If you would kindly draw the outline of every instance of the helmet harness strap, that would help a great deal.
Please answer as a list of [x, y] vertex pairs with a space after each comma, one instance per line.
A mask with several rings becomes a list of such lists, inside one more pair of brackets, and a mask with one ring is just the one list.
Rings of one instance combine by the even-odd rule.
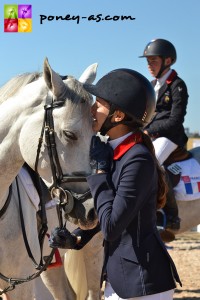
[[[139, 128], [144, 126], [144, 123], [139, 120], [135, 118], [134, 123], [133, 122], [133, 117], [131, 117], [131, 120], [124, 119], [118, 122], [111, 122], [112, 116], [113, 116], [115, 111], [119, 109], [120, 111], [120, 109], [116, 107], [116, 105], [110, 103], [110, 108], [109, 113], [107, 117], [101, 127], [99, 133], [104, 136], [110, 129], [120, 124], [124, 124], [133, 129]], [[133, 128], [133, 123], [134, 125], [135, 128]]]
[[158, 73], [155, 77], [156, 79], [157, 77], [157, 79], [161, 77], [164, 70], [170, 67], [172, 63], [169, 65], [165, 65], [165, 61], [166, 57], [161, 57], [162, 61], [162, 63], [160, 69]]
[[110, 129], [118, 125], [120, 123], [118, 122], [111, 122], [112, 117], [114, 113], [116, 110], [116, 106], [111, 103], [108, 104], [110, 104], [110, 108], [109, 113], [105, 120], [100, 129], [100, 134], [104, 136]]

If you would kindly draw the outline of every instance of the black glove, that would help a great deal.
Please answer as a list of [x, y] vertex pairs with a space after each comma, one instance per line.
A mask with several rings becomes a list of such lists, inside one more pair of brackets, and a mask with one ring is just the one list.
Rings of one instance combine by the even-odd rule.
[[69, 232], [65, 227], [61, 228], [60, 227], [56, 227], [56, 228], [52, 230], [49, 240], [49, 246], [52, 248], [72, 249], [75, 249], [77, 240], [77, 237]]
[[101, 141], [100, 137], [96, 136], [93, 136], [91, 140], [90, 153], [90, 164], [94, 174], [97, 170], [101, 170], [107, 172], [109, 172], [111, 168], [113, 157], [113, 150], [109, 144], [102, 141]]

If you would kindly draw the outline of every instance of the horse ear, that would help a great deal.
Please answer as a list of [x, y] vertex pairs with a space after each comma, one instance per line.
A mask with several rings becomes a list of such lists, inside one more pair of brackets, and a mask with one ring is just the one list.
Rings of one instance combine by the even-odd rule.
[[45, 58], [44, 62], [43, 73], [44, 79], [48, 87], [56, 97], [58, 97], [64, 94], [66, 90], [66, 87], [61, 78], [51, 67], [49, 63], [47, 58]]
[[98, 65], [99, 64], [95, 63], [93, 64], [86, 68], [86, 69], [81, 76], [80, 75], [79, 81], [83, 83], [87, 83], [92, 84], [96, 77], [96, 74]]

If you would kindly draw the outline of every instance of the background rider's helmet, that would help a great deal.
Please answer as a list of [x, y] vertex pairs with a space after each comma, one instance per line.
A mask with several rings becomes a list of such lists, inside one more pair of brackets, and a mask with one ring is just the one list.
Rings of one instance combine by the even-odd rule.
[[176, 50], [172, 43], [164, 39], [155, 39], [148, 43], [145, 48], [142, 56], [139, 57], [157, 56], [159, 56], [163, 58], [168, 58], [169, 56], [172, 60], [172, 63], [170, 64], [174, 64], [176, 61], [177, 57]]
[[90, 93], [95, 96], [103, 99], [107, 101], [129, 116], [135, 119], [144, 124], [150, 121], [155, 110], [155, 93], [153, 88], [150, 82], [142, 75], [136, 71], [129, 69], [117, 69], [110, 72], [104, 76], [98, 81], [96, 85], [84, 84], [84, 88]]

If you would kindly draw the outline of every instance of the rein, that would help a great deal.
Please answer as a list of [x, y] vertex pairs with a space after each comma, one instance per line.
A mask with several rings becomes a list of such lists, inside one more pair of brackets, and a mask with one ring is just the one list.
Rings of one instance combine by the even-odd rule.
[[[43, 263], [42, 254], [44, 236], [43, 236], [41, 241], [40, 234], [39, 237], [41, 256], [40, 262], [38, 265], [34, 258], [29, 245], [27, 238], [25, 227], [23, 214], [20, 195], [18, 181], [16, 176], [16, 182], [18, 197], [19, 203], [19, 207], [20, 219], [23, 237], [26, 248], [29, 256], [32, 260], [35, 266], [35, 267], [38, 271], [29, 276], [25, 278], [10, 278], [0, 273], [0, 278], [5, 281], [9, 283], [9, 286], [4, 289], [5, 290], [0, 291], [0, 295], [7, 292], [12, 290], [15, 289], [15, 286], [23, 283], [28, 282], [38, 277], [43, 271], [47, 269], [48, 266], [51, 262], [53, 258], [56, 249], [52, 249], [49, 255], [45, 257], [45, 263]], [[9, 189], [9, 194], [6, 202], [3, 208], [5, 207], [8, 208], [12, 194], [12, 184]], [[47, 230], [47, 225], [46, 227], [46, 232]], [[4, 213], [6, 210], [5, 208]]]
[[[42, 254], [42, 250], [41, 243], [42, 241], [42, 247], [43, 245], [44, 236], [42, 236], [42, 240], [41, 242], [39, 238], [41, 253], [40, 263], [38, 264], [34, 258], [33, 254], [32, 254], [28, 241], [25, 226], [23, 213], [22, 208], [22, 206], [20, 194], [18, 180], [16, 176], [16, 183], [18, 196], [19, 204], [19, 209], [21, 225], [23, 237], [26, 248], [29, 256], [33, 262], [35, 266], [36, 269], [40, 270], [43, 265]], [[47, 224], [44, 232], [45, 235], [47, 231]]]
[[7, 209], [9, 205], [11, 200], [12, 190], [12, 186], [10, 186], [9, 189], [9, 193], [5, 203], [0, 211], [0, 218], [3, 216]]
[[53, 249], [48, 257], [46, 257], [45, 262], [38, 272], [35, 273], [25, 278], [9, 278], [5, 276], [1, 273], [0, 274], [0, 278], [5, 281], [9, 283], [9, 286], [3, 290], [1, 292], [0, 290], [0, 295], [1, 295], [9, 291], [13, 291], [11, 290], [15, 289], [15, 286], [23, 283], [28, 282], [37, 278], [42, 272], [46, 270], [48, 266], [51, 262], [53, 258], [54, 252], [55, 252], [54, 249]]

